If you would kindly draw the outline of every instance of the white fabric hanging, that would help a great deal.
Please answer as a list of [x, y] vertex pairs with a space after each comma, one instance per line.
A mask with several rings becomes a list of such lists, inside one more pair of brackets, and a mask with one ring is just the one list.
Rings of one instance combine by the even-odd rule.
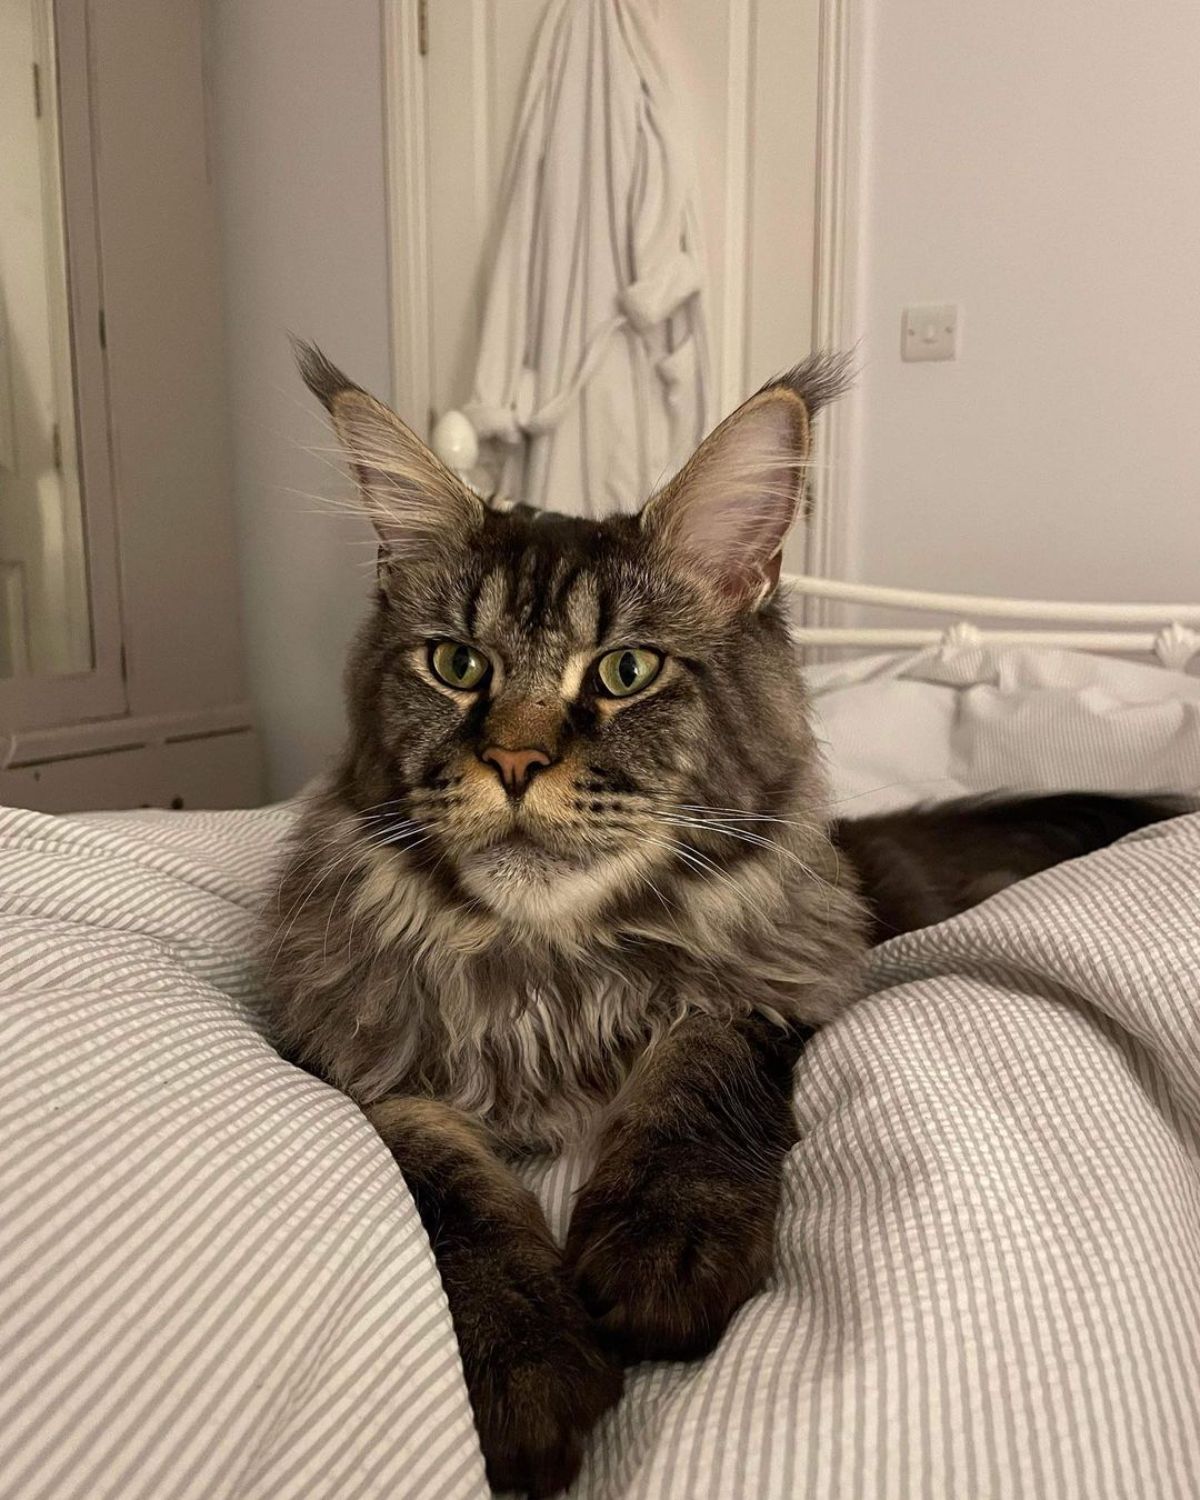
[[681, 463], [711, 425], [711, 385], [694, 178], [677, 132], [653, 22], [640, 0], [551, 0], [538, 37], [519, 116], [468, 416], [490, 449], [501, 492], [531, 504], [584, 514], [633, 509]]

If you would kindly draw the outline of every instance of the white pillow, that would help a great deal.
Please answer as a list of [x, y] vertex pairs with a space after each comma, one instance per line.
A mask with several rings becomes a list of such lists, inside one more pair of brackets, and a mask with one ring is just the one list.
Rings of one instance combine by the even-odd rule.
[[810, 668], [807, 675], [832, 777], [836, 812], [852, 817], [961, 794], [1001, 790], [1044, 791], [1079, 789], [1136, 792], [1200, 790], [1200, 679], [1152, 665], [1068, 651], [983, 645], [872, 657]]

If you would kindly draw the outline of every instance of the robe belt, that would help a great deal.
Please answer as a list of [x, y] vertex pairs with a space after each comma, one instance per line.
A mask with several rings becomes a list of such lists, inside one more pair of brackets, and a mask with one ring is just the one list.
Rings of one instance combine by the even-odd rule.
[[481, 438], [491, 438], [516, 445], [524, 435], [542, 435], [554, 431], [593, 373], [613, 337], [626, 326], [642, 334], [663, 323], [701, 288], [700, 270], [693, 255], [681, 250], [618, 294], [619, 313], [594, 330], [565, 386], [534, 411], [538, 372], [525, 366], [519, 374], [513, 404], [501, 406], [472, 402], [465, 407], [466, 414]]

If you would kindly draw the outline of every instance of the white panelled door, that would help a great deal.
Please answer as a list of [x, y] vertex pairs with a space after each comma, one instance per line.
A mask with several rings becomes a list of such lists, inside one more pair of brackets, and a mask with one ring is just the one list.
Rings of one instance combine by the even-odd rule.
[[[821, 0], [641, 0], [656, 14], [673, 79], [677, 109], [695, 156], [708, 275], [708, 312], [718, 409], [729, 410], [772, 374], [802, 358], [813, 346], [816, 285]], [[465, 402], [471, 393], [476, 351], [507, 158], [527, 65], [546, 0], [388, 0], [388, 39], [396, 380], [395, 398], [402, 415], [427, 435], [438, 415]], [[794, 544], [788, 567], [803, 568], [805, 556]]]

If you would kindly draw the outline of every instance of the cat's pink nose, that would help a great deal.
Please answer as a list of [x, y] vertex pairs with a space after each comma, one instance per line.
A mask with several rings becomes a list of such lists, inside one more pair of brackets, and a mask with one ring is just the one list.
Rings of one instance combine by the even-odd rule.
[[541, 749], [530, 747], [511, 749], [492, 745], [483, 751], [481, 759], [495, 767], [506, 790], [510, 796], [520, 796], [537, 770], [551, 764], [551, 757]]

